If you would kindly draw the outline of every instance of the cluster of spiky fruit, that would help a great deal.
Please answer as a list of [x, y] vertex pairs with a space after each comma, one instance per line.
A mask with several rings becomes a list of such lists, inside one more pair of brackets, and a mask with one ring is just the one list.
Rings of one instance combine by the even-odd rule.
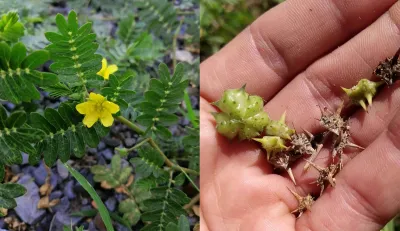
[[[247, 94], [244, 86], [239, 89], [226, 90], [220, 100], [214, 103], [222, 112], [213, 113], [216, 120], [216, 128], [219, 133], [230, 139], [237, 137], [241, 140], [254, 140], [260, 143], [263, 148], [267, 153], [267, 160], [276, 168], [283, 169], [287, 171], [294, 184], [296, 183], [290, 167], [291, 163], [305, 155], [309, 156], [304, 167], [305, 171], [311, 166], [317, 170], [319, 175], [314, 183], [321, 187], [320, 196], [327, 185], [335, 186], [336, 182], [334, 177], [343, 167], [343, 152], [346, 147], [364, 149], [350, 141], [350, 128], [347, 121], [341, 115], [343, 104], [333, 113], [326, 109], [321, 109], [320, 125], [327, 130], [318, 135], [323, 139], [315, 139], [315, 136], [305, 130], [304, 133], [298, 133], [293, 129], [289, 128], [285, 122], [285, 113], [276, 121], [269, 118], [268, 114], [263, 109], [264, 104], [261, 97]], [[361, 79], [356, 86], [349, 89], [341, 87], [353, 103], [358, 104], [365, 110], [367, 110], [367, 103], [371, 106], [373, 97], [376, 95], [380, 86], [385, 83], [389, 86], [393, 84], [400, 76], [399, 49], [393, 57], [386, 59], [379, 64], [373, 73], [382, 80], [376, 82], [366, 79]], [[331, 163], [325, 168], [319, 166], [313, 163], [324, 144], [330, 139], [332, 144], [331, 153]], [[310, 194], [304, 197], [289, 189], [299, 202], [299, 206], [294, 212], [298, 212], [300, 216], [305, 210], [310, 208], [313, 203], [313, 198]]]

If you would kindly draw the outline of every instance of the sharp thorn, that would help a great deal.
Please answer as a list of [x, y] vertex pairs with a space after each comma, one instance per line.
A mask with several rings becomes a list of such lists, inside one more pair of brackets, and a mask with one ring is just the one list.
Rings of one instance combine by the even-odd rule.
[[297, 185], [295, 179], [291, 168], [289, 168], [288, 167], [287, 172], [290, 178], [294, 184], [295, 185]]
[[367, 111], [367, 107], [364, 101], [365, 100], [360, 100], [359, 103], [365, 111]]

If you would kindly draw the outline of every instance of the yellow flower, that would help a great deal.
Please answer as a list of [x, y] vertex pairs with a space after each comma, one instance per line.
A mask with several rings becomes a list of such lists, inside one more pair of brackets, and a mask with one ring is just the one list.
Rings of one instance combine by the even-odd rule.
[[83, 120], [83, 124], [90, 128], [95, 123], [100, 119], [103, 126], [108, 127], [112, 125], [114, 120], [112, 114], [117, 113], [120, 109], [118, 105], [112, 102], [106, 100], [104, 96], [92, 92], [89, 96], [88, 101], [81, 103], [76, 106], [76, 110], [81, 114], [84, 114], [85, 116]]
[[109, 75], [115, 73], [118, 69], [118, 67], [117, 66], [113, 64], [108, 66], [107, 61], [104, 57], [102, 60], [102, 66], [101, 70], [96, 74], [101, 76], [106, 80], [110, 79], [109, 78]]

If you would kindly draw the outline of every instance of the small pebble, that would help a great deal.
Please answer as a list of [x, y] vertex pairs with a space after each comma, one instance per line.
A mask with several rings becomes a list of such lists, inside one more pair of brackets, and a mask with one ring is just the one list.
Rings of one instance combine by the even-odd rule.
[[73, 199], [76, 198], [76, 195], [73, 190], [74, 181], [70, 180], [71, 181], [68, 181], [66, 185], [64, 187], [64, 195], [68, 197], [69, 199]]
[[111, 211], [114, 211], [115, 210], [117, 201], [115, 197], [110, 197], [106, 200], [105, 204], [107, 208]]
[[136, 139], [134, 138], [127, 138], [124, 140], [126, 147], [131, 147], [136, 143]]

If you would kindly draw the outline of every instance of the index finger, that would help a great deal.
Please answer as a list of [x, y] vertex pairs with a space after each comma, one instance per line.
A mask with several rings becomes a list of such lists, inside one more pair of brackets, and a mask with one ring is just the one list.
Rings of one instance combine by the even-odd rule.
[[393, 0], [381, 0], [378, 5], [375, 0], [344, 1], [332, 0], [288, 0], [264, 14], [242, 32], [219, 52], [208, 59], [201, 64], [201, 96], [210, 102], [217, 100], [225, 89], [238, 88], [245, 84], [250, 93], [262, 96], [265, 100], [269, 100], [297, 74], [317, 59], [340, 45], [366, 27], [397, 1]]

